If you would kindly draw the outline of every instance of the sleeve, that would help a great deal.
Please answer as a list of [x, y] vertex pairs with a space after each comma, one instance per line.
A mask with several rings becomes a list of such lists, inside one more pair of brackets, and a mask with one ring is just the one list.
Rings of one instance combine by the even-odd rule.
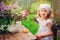
[[49, 19], [45, 22], [52, 24], [53, 24], [52, 20]]

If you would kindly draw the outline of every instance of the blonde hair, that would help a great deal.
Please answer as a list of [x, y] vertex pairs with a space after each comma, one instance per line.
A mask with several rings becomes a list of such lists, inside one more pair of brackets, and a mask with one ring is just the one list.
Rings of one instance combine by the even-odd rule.
[[[53, 10], [51, 8], [50, 11], [47, 16], [48, 19], [53, 19], [54, 15], [53, 14]], [[40, 11], [38, 7], [37, 12], [37, 17], [41, 17], [39, 11]]]

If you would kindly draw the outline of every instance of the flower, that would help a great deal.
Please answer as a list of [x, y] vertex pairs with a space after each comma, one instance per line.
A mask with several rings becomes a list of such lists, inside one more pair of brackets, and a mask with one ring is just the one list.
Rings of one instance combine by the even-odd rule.
[[2, 30], [3, 32], [4, 28], [4, 26], [3, 24], [0, 28], [0, 30]]
[[16, 25], [9, 25], [7, 29], [8, 30], [10, 31], [8, 32], [17, 32], [19, 30], [14, 26]]
[[[21, 27], [21, 21], [20, 23], [21, 19], [21, 15], [20, 11], [21, 13], [21, 8], [19, 7], [17, 3], [11, 4], [12, 5], [7, 5], [2, 1], [0, 4], [0, 16], [1, 14], [5, 15], [1, 18], [0, 19], [0, 33], [4, 33], [3, 32], [7, 33], [8, 31], [11, 32], [18, 32], [20, 25]], [[1, 30], [2, 30], [2, 31], [1, 32]]]
[[11, 32], [18, 32], [19, 30], [20, 25], [21, 27], [21, 21], [17, 21], [16, 24], [8, 25], [7, 31], [8, 30]]
[[28, 14], [29, 14], [27, 10], [24, 10], [22, 13], [24, 18], [27, 19]]
[[1, 11], [0, 15], [4, 13], [4, 11], [6, 8], [6, 7], [4, 2], [1, 2], [0, 5], [0, 13]]

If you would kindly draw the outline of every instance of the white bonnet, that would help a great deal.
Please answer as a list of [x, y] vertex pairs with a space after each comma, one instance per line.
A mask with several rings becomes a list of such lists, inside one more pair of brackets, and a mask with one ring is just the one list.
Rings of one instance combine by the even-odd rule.
[[39, 9], [44, 8], [46, 9], [49, 14], [51, 7], [51, 5], [49, 4], [40, 4]]

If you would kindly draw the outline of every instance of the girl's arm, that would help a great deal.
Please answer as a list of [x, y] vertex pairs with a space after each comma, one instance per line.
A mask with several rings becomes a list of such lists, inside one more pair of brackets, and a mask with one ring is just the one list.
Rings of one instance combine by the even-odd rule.
[[48, 33], [40, 34], [36, 35], [41, 37], [53, 35], [53, 32], [49, 31]]
[[47, 23], [47, 27], [48, 27], [50, 31], [47, 33], [36, 35], [39, 36], [46, 36], [53, 35], [53, 33], [51, 29], [52, 25], [51, 23]]

